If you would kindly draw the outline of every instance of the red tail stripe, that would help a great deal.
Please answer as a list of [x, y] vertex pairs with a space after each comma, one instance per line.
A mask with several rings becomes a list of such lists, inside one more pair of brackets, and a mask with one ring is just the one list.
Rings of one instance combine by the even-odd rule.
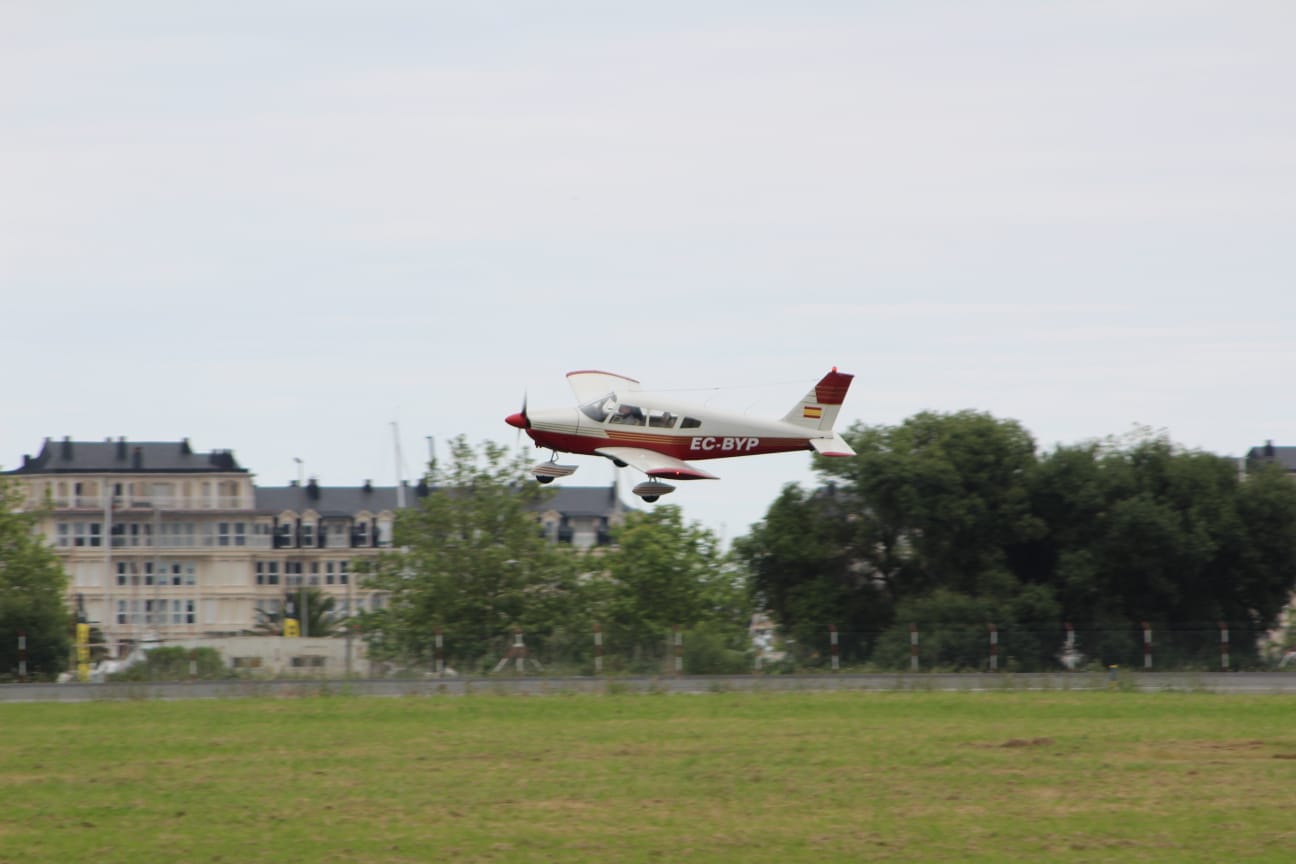
[[841, 405], [853, 379], [853, 374], [834, 372], [829, 373], [815, 386], [816, 401], [826, 405]]

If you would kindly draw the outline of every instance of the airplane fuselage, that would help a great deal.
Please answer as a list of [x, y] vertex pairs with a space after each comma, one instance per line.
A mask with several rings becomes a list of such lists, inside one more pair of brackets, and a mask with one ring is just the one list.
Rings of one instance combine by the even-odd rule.
[[832, 428], [853, 376], [834, 368], [780, 419], [757, 419], [668, 401], [642, 391], [635, 379], [594, 369], [568, 373], [568, 379], [581, 403], [576, 407], [528, 412], [525, 401], [521, 412], [506, 417], [506, 423], [526, 432], [537, 446], [551, 449], [556, 457], [531, 469], [541, 484], [572, 474], [577, 466], [556, 464], [557, 452], [607, 457], [620, 467], [632, 466], [650, 478], [633, 490], [649, 503], [675, 488], [662, 480], [718, 479], [690, 462], [730, 457], [811, 450], [825, 456], [854, 456], [849, 443]]
[[[788, 423], [701, 411], [676, 415], [672, 420], [660, 420], [662, 415], [642, 405], [646, 413], [643, 423], [628, 424], [614, 421], [597, 421], [578, 409], [537, 412], [530, 415], [527, 433], [538, 446], [574, 454], [595, 455], [598, 449], [613, 446], [634, 447], [650, 450], [684, 460], [701, 460], [750, 455], [811, 450], [806, 428]], [[672, 427], [648, 425], [656, 418], [659, 423], [672, 422]]]

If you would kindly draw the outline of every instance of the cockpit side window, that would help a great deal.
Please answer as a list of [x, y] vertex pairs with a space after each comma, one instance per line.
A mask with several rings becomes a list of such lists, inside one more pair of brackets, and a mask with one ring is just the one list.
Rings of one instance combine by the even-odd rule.
[[699, 428], [701, 425], [701, 421], [695, 418], [684, 416], [680, 425], [683, 428]]
[[679, 419], [678, 415], [675, 415], [668, 411], [656, 410], [649, 410], [648, 423], [649, 427], [666, 428], [673, 428]]

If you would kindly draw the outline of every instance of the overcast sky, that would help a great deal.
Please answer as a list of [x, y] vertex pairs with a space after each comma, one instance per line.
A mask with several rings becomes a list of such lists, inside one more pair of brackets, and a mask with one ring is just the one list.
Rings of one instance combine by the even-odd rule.
[[[6, 2], [0, 8], [0, 349], [6, 379], [0, 406], [0, 467], [14, 468], [46, 438], [191, 440], [196, 449], [232, 449], [263, 485], [287, 484], [303, 468], [328, 486], [395, 482], [395, 422], [407, 478], [419, 474], [429, 438], [514, 441], [504, 420], [528, 393], [531, 406], [570, 404], [565, 372], [596, 367], [688, 393], [717, 406], [779, 417], [832, 365], [857, 375], [839, 423], [897, 424], [917, 411], [977, 409], [1020, 421], [1045, 449], [1152, 425], [1182, 445], [1235, 456], [1266, 440], [1296, 445], [1296, 59], [1292, 2], [634, 2], [319, 2]], [[728, 539], [746, 532], [788, 481], [814, 485], [808, 454], [706, 462], [723, 480], [685, 484], [668, 500]], [[571, 484], [611, 483], [610, 463], [580, 456]]]

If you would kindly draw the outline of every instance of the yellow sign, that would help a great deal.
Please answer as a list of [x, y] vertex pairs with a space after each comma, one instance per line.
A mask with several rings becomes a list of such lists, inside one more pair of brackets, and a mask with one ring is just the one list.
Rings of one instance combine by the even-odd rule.
[[90, 628], [89, 624], [79, 623], [76, 626], [76, 651], [78, 680], [82, 682], [89, 681], [89, 670], [90, 650], [89, 646]]
[[300, 637], [300, 627], [297, 619], [287, 618], [284, 622], [283, 636], [286, 638], [295, 638]]

